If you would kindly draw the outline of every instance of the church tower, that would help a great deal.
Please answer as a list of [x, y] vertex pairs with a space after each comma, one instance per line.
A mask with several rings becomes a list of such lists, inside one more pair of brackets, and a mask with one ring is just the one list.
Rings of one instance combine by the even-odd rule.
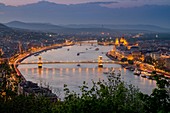
[[115, 46], [118, 46], [119, 44], [119, 39], [117, 37], [115, 41]]

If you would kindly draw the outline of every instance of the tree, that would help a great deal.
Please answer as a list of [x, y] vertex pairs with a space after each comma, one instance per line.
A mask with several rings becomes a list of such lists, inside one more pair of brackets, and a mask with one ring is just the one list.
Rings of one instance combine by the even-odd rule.
[[2, 104], [1, 102], [3, 108], [1, 109], [0, 110], [1, 113], [51, 113], [52, 111], [52, 107], [53, 103], [50, 102], [47, 98], [43, 97], [25, 96], [19, 95], [21, 96], [17, 96], [11, 100], [9, 100]]
[[134, 65], [132, 64], [134, 64], [134, 61], [132, 60], [128, 60], [128, 64]]
[[157, 83], [158, 88], [155, 88], [150, 96], [148, 95], [141, 94], [141, 96], [140, 94], [141, 99], [145, 105], [145, 109], [147, 113], [149, 112], [154, 113], [166, 113], [170, 112], [170, 93], [166, 90], [169, 89], [169, 85], [170, 85], [168, 81], [167, 80], [163, 80], [161, 79], [157, 76], [155, 76], [155, 79]]
[[60, 105], [56, 105], [55, 109], [53, 109], [53, 112], [56, 113], [58, 112], [63, 113], [102, 113], [121, 112], [134, 112], [143, 113], [143, 104], [138, 95], [139, 94], [139, 90], [133, 86], [131, 85], [129, 85], [121, 81], [120, 76], [120, 74], [117, 75], [115, 74], [108, 76], [108, 80], [107, 82], [99, 80], [100, 81], [96, 82], [92, 81], [93, 85], [90, 89], [84, 81], [83, 86], [80, 87], [81, 93], [82, 94], [78, 94], [75, 92], [71, 92], [67, 87], [67, 85], [63, 86], [65, 87], [65, 93], [66, 95], [64, 100]]
[[126, 62], [127, 60], [127, 58], [123, 58], [122, 57], [121, 62]]
[[[112, 74], [108, 75], [108, 81], [100, 80], [98, 82], [92, 81], [93, 85], [92, 87], [88, 87], [87, 82], [86, 84], [85, 80], [82, 86], [80, 86], [81, 93], [77, 93], [73, 91], [70, 91], [67, 87], [67, 85], [64, 85], [65, 97], [63, 101], [57, 101], [56, 103], [52, 103], [48, 98], [40, 96], [36, 97], [32, 95], [31, 96], [27, 96], [19, 95], [21, 96], [13, 95], [10, 91], [6, 91], [7, 95], [11, 94], [10, 95], [6, 101], [3, 100], [5, 99], [0, 97], [0, 113], [166, 113], [170, 112], [170, 92], [168, 92], [169, 87], [170, 85], [168, 81], [160, 79], [159, 76], [155, 76], [155, 79], [158, 87], [154, 89], [151, 95], [147, 95], [140, 92], [139, 89], [122, 81], [121, 80], [120, 74], [116, 74], [112, 73]], [[155, 72], [152, 73], [155, 74]]]

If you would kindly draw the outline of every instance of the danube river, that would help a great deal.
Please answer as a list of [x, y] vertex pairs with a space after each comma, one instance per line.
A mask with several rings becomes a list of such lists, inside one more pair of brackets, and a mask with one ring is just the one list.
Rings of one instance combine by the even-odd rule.
[[[152, 91], [152, 89], [156, 87], [156, 83], [155, 81], [133, 75], [133, 72], [123, 68], [118, 64], [104, 64], [104, 68], [98, 68], [98, 64], [80, 64], [78, 67], [78, 64], [43, 64], [43, 68], [38, 70], [38, 66], [34, 64], [29, 64], [25, 65], [19, 65], [18, 68], [20, 71], [28, 81], [32, 81], [39, 84], [40, 85], [48, 87], [52, 89], [54, 93], [55, 93], [61, 97], [59, 98], [63, 98], [63, 89], [64, 83], [68, 85], [69, 89], [79, 92], [79, 88], [83, 83], [83, 81], [86, 81], [90, 87], [92, 84], [92, 80], [94, 81], [103, 80], [107, 81], [107, 75], [102, 72], [107, 72], [112, 68], [114, 69], [116, 74], [116, 72], [120, 72], [122, 76], [121, 75], [122, 80], [135, 86], [136, 86], [144, 93], [150, 94]], [[42, 58], [43, 61], [97, 61], [99, 55], [102, 56], [104, 61], [110, 61], [110, 59], [105, 56], [105, 53], [112, 49], [113, 46], [86, 45], [78, 46], [80, 45], [75, 45], [73, 46], [66, 46], [61, 48], [49, 50], [40, 54], [39, 54]], [[38, 61], [38, 56], [36, 56], [32, 55], [24, 60], [23, 62], [33, 62]]]

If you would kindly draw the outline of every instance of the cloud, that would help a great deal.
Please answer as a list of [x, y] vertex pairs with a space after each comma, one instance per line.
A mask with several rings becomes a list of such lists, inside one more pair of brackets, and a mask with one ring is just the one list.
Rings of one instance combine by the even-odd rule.
[[[126, 4], [124, 5], [129, 4], [126, 6], [134, 6], [149, 5], [153, 5], [151, 4], [158, 5], [170, 5], [170, 0], [45, 0], [45, 1], [56, 2], [54, 3], [65, 4], [74, 4], [85, 3], [96, 2], [97, 5], [97, 3], [100, 4], [105, 4], [103, 5], [110, 4], [108, 5], [113, 4], [113, 6], [118, 7], [119, 7], [119, 3], [122, 8], [124, 6], [121, 4]], [[16, 6], [26, 4], [34, 3], [39, 1], [43, 1], [44, 0], [0, 0], [0, 3], [4, 3], [8, 5], [12, 5]]]
[[130, 0], [133, 1], [137, 2], [139, 0]]
[[6, 13], [1, 11], [0, 12], [1, 15]]
[[110, 2], [92, 2], [90, 3], [99, 4], [109, 4], [116, 3], [120, 3], [116, 1], [113, 2], [113, 1]]

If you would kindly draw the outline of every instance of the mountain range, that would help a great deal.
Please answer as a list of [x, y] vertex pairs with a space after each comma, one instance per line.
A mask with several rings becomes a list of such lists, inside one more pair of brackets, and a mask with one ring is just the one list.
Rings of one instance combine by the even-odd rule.
[[57, 25], [78, 24], [101, 24], [99, 25], [105, 24], [110, 25], [108, 24], [116, 25], [114, 24], [123, 25], [155, 25], [167, 28], [170, 28], [170, 21], [169, 23], [170, 17], [170, 5], [146, 5], [138, 7], [124, 8], [110, 8], [105, 6], [112, 3], [117, 3], [115, 2], [96, 2], [77, 4], [63, 5], [65, 4], [58, 4], [50, 2], [45, 1], [41, 1], [39, 2], [25, 5], [17, 6], [8, 6], [4, 4], [0, 4], [0, 22], [3, 23], [9, 22], [14, 20], [32, 23], [32, 22], [41, 23], [51, 23]]
[[46, 23], [28, 23], [17, 21], [11, 21], [13, 22], [5, 23], [6, 26], [13, 28], [26, 29], [30, 30], [43, 31], [47, 32], [62, 33], [60, 32], [65, 33], [88, 32], [104, 32], [102, 31], [111, 32], [125, 32], [129, 33], [136, 32], [170, 32], [170, 29], [152, 25], [115, 25], [107, 24], [103, 25], [97, 24], [79, 24], [61, 25], [57, 25]]

